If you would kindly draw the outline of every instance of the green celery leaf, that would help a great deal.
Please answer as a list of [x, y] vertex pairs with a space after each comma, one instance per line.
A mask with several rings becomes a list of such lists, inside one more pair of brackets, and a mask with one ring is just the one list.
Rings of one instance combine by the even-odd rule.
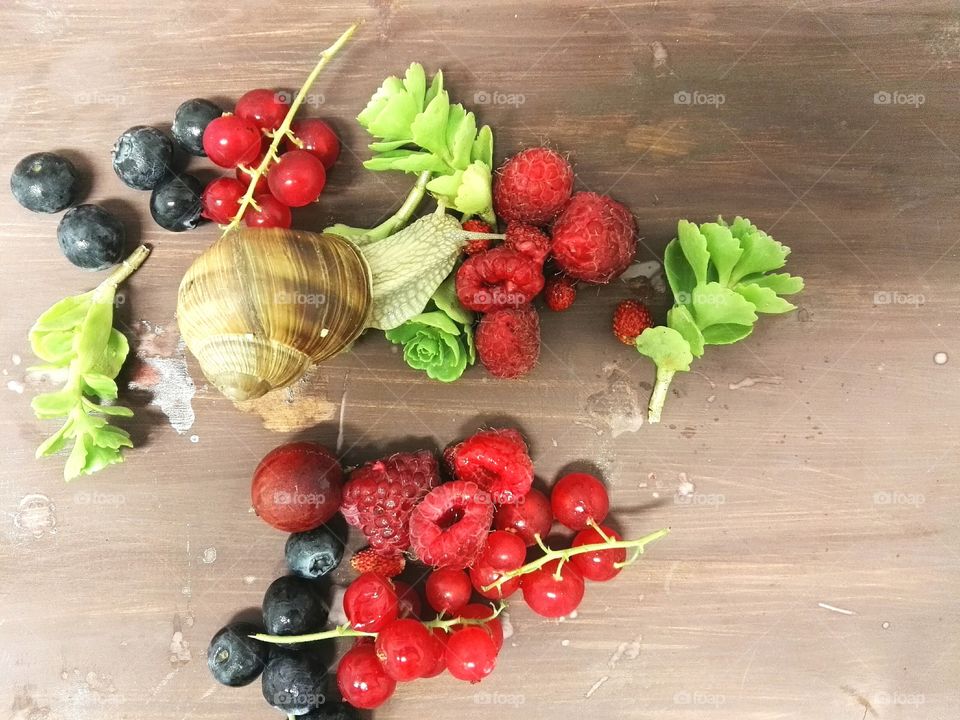
[[780, 314], [796, 309], [794, 305], [779, 296], [772, 289], [754, 284], [746, 284], [740, 283], [733, 289], [756, 307], [757, 312], [772, 314]]
[[711, 282], [704, 285], [699, 285], [693, 290], [691, 313], [706, 338], [706, 329], [713, 325], [728, 324], [752, 325], [757, 319], [754, 306], [738, 293], [715, 282]]
[[723, 345], [732, 344], [739, 341], [750, 335], [753, 329], [753, 325], [727, 324], [717, 324], [703, 329], [703, 335], [706, 343], [712, 345]]
[[787, 273], [775, 273], [766, 275], [753, 275], [746, 277], [741, 280], [741, 284], [753, 284], [762, 287], [769, 288], [780, 295], [785, 295], [794, 294], [801, 291], [804, 287], [804, 282], [802, 278], [797, 276], [792, 276]]
[[426, 90], [426, 86], [425, 73], [423, 67], [420, 63], [414, 62], [407, 69], [403, 83], [406, 90], [419, 110], [425, 106], [424, 101]]
[[696, 278], [679, 242], [677, 239], [673, 239], [666, 247], [664, 257], [664, 268], [666, 276], [675, 300], [678, 304], [689, 305], [692, 298], [692, 292], [696, 284]]
[[67, 416], [78, 403], [79, 399], [77, 390], [65, 389], [60, 391], [40, 394], [34, 397], [31, 402], [31, 406], [37, 418], [42, 419], [49, 419]]
[[658, 326], [645, 329], [635, 341], [637, 350], [642, 354], [651, 358], [659, 369], [676, 372], [681, 371], [688, 371], [693, 358], [689, 344], [677, 330], [664, 326]]
[[479, 130], [472, 146], [471, 155], [471, 160], [483, 162], [489, 167], [493, 168], [493, 136], [492, 131], [489, 126], [484, 125]]
[[442, 70], [438, 70], [432, 79], [431, 86], [428, 88], [424, 98], [424, 102], [423, 107], [426, 107], [437, 95], [443, 91], [443, 75]]
[[87, 475], [92, 474], [110, 465], [121, 462], [123, 459], [121, 454], [115, 449], [107, 447], [102, 447], [94, 445], [89, 448], [85, 466], [82, 472]]
[[434, 311], [420, 314], [411, 319], [408, 323], [415, 323], [419, 325], [434, 328], [445, 334], [456, 336], [460, 335], [460, 329], [444, 312], [438, 311]]
[[667, 312], [667, 325], [678, 332], [687, 342], [694, 357], [701, 357], [704, 350], [704, 338], [687, 306], [683, 305], [676, 305]]
[[435, 96], [422, 112], [415, 116], [410, 126], [410, 135], [416, 144], [438, 156], [446, 162], [450, 162], [450, 154], [446, 142], [446, 129], [450, 106], [448, 94], [444, 91]]
[[727, 286], [733, 269], [743, 252], [738, 239], [733, 236], [729, 228], [719, 223], [705, 223], [700, 226], [700, 231], [706, 239], [707, 247], [711, 262], [717, 272], [717, 281], [722, 285]]
[[461, 183], [456, 195], [453, 205], [456, 210], [466, 215], [484, 215], [492, 206], [492, 173], [490, 167], [480, 161], [472, 163], [463, 173]]
[[678, 224], [678, 239], [684, 255], [689, 263], [698, 284], [707, 283], [707, 273], [710, 256], [708, 251], [706, 238], [700, 232], [699, 228], [694, 224], [686, 220], [680, 220]]

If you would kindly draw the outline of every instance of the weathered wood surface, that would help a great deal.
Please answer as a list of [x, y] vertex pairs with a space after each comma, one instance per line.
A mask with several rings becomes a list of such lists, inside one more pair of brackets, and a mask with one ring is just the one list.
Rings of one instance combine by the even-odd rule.
[[[291, 436], [336, 443], [341, 400], [345, 405], [343, 455], [353, 463], [393, 448], [445, 443], [490, 420], [515, 422], [530, 436], [540, 477], [549, 483], [561, 468], [580, 461], [597, 465], [610, 484], [618, 524], [629, 535], [671, 525], [674, 533], [615, 583], [591, 587], [577, 619], [555, 624], [517, 608], [497, 673], [478, 687], [442, 679], [406, 685], [376, 717], [629, 718], [952, 718], [960, 714], [957, 594], [960, 588], [956, 430], [960, 422], [957, 223], [960, 180], [960, 15], [946, 2], [514, 2], [227, 3], [16, 0], [0, 7], [0, 175], [28, 151], [67, 150], [89, 177], [88, 199], [119, 211], [134, 238], [154, 244], [154, 254], [126, 290], [120, 318], [149, 367], [127, 373], [149, 389], [131, 390], [137, 446], [123, 466], [65, 487], [59, 460], [34, 461], [33, 450], [52, 427], [31, 417], [27, 330], [36, 316], [61, 296], [90, 287], [95, 279], [68, 266], [55, 245], [56, 216], [32, 216], [0, 192], [0, 365], [3, 369], [0, 492], [0, 717], [23, 720], [275, 717], [254, 686], [234, 691], [214, 685], [204, 666], [209, 636], [237, 611], [257, 605], [266, 586], [282, 569], [282, 537], [247, 512], [249, 475], [261, 454]], [[228, 100], [255, 86], [297, 86], [320, 49], [357, 17], [367, 24], [317, 86], [310, 111], [333, 120], [348, 147], [320, 204], [298, 219], [309, 229], [336, 219], [372, 224], [403, 196], [406, 179], [375, 179], [360, 169], [365, 136], [352, 119], [382, 78], [416, 60], [443, 69], [455, 94], [495, 127], [498, 157], [544, 140], [572, 154], [580, 187], [611, 193], [634, 208], [643, 232], [642, 261], [659, 256], [679, 217], [745, 214], [794, 249], [791, 269], [808, 279], [799, 314], [764, 322], [746, 343], [712, 350], [677, 386], [660, 427], [631, 425], [652, 377], [651, 365], [613, 340], [606, 326], [614, 303], [632, 292], [622, 283], [583, 294], [571, 313], [543, 318], [544, 361], [522, 382], [494, 382], [479, 368], [451, 387], [426, 382], [375, 336], [313, 373], [298, 393], [242, 414], [199, 383], [192, 399], [175, 385], [184, 375], [173, 316], [177, 282], [194, 256], [216, 236], [214, 227], [172, 236], [151, 224], [146, 195], [123, 188], [110, 169], [109, 146], [127, 126], [169, 122], [179, 101], [196, 95]]]

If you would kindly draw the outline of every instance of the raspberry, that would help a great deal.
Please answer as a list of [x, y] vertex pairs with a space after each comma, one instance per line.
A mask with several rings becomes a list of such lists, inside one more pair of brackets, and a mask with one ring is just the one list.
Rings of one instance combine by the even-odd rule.
[[429, 566], [462, 568], [471, 566], [483, 547], [493, 519], [493, 505], [488, 494], [482, 491], [477, 484], [463, 481], [452, 481], [434, 488], [414, 510], [409, 523], [411, 547], [421, 561]]
[[577, 292], [576, 287], [576, 281], [562, 275], [549, 278], [545, 281], [544, 298], [547, 307], [551, 310], [557, 312], [561, 312], [569, 309], [575, 301]]
[[508, 224], [505, 234], [504, 246], [521, 253], [533, 260], [539, 265], [543, 265], [550, 251], [550, 240], [547, 235], [532, 225], [517, 222]]
[[461, 266], [456, 274], [456, 291], [461, 304], [468, 309], [480, 312], [488, 312], [501, 308], [522, 305], [530, 302], [543, 288], [544, 280], [541, 267], [527, 256], [505, 247], [498, 247], [468, 258]]
[[351, 558], [350, 563], [352, 568], [359, 574], [374, 572], [389, 578], [399, 575], [405, 568], [405, 560], [403, 554], [397, 554], [388, 557], [369, 547], [358, 551]]
[[496, 504], [512, 504], [520, 501], [530, 490], [535, 475], [526, 443], [520, 433], [513, 429], [492, 429], [482, 431], [447, 449], [444, 453], [444, 459], [457, 480], [472, 482], [489, 493]]
[[529, 372], [536, 364], [540, 350], [540, 326], [538, 313], [529, 304], [519, 307], [502, 309], [484, 315], [478, 325], [475, 336], [477, 353], [482, 363], [491, 375], [502, 378], [517, 378]]
[[[477, 239], [469, 241], [464, 250], [465, 255], [475, 255], [490, 249], [492, 245], [492, 239]], [[479, 220], [474, 219], [464, 222], [462, 225], [463, 230], [473, 232], [492, 233], [493, 229], [486, 222]]]
[[622, 273], [632, 261], [636, 251], [636, 228], [634, 219], [627, 208], [609, 197], [587, 192], [579, 192], [573, 196], [552, 228], [552, 251], [555, 262], [562, 271], [571, 277], [592, 283], [600, 284], [608, 282]]
[[396, 555], [407, 549], [410, 543], [408, 526], [411, 513], [419, 501], [439, 483], [438, 465], [434, 455], [426, 450], [413, 453], [399, 453], [368, 463], [352, 472], [349, 480], [344, 487], [341, 511], [348, 523], [360, 528], [374, 551], [386, 556]]
[[642, 303], [636, 300], [631, 299], [620, 302], [613, 315], [613, 332], [620, 341], [628, 345], [634, 345], [637, 337], [647, 328], [653, 327], [653, 322], [648, 308]]
[[569, 162], [553, 150], [541, 147], [524, 150], [510, 158], [498, 171], [493, 189], [495, 213], [508, 222], [520, 221], [538, 225], [547, 224], [557, 215], [571, 195], [574, 177], [573, 170]]

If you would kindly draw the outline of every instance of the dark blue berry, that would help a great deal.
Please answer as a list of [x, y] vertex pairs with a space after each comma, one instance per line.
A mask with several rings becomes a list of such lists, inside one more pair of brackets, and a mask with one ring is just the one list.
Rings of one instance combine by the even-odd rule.
[[270, 585], [265, 594], [262, 605], [264, 624], [268, 633], [275, 635], [296, 635], [320, 631], [328, 620], [329, 608], [322, 595], [320, 585], [296, 576], [285, 576], [277, 579]]
[[269, 704], [291, 715], [304, 715], [324, 705], [326, 701], [327, 670], [314, 658], [307, 654], [276, 646], [262, 675], [262, 694]]
[[172, 127], [172, 134], [179, 145], [192, 155], [201, 156], [206, 156], [202, 142], [203, 134], [208, 124], [214, 119], [221, 116], [223, 112], [217, 105], [207, 100], [199, 98], [195, 98], [182, 103], [177, 109]]
[[167, 176], [153, 191], [150, 202], [151, 215], [158, 225], [170, 231], [179, 232], [194, 228], [201, 222], [201, 199], [203, 184], [196, 177], [185, 174]]
[[308, 579], [319, 579], [337, 568], [342, 560], [344, 552], [344, 544], [325, 524], [315, 529], [290, 535], [285, 546], [285, 559], [290, 570], [295, 574]]
[[215, 634], [210, 643], [207, 655], [208, 668], [216, 681], [224, 685], [237, 687], [249, 684], [259, 676], [268, 662], [271, 648], [265, 643], [248, 636], [263, 630], [250, 623], [238, 622], [224, 627]]
[[60, 249], [69, 261], [79, 267], [90, 270], [103, 270], [123, 260], [125, 246], [123, 226], [117, 218], [99, 206], [84, 204], [71, 209], [62, 217], [57, 230], [57, 236]]
[[304, 715], [300, 716], [302, 720], [359, 720], [360, 716], [358, 710], [352, 706], [344, 702], [333, 702], [331, 701], [324, 704], [318, 708]]
[[143, 126], [135, 126], [124, 132], [113, 147], [113, 167], [118, 177], [131, 188], [142, 190], [152, 190], [170, 170], [173, 154], [173, 144], [167, 136], [155, 128]]
[[17, 163], [10, 178], [10, 185], [12, 193], [18, 202], [27, 209], [35, 212], [56, 213], [68, 207], [75, 201], [78, 192], [79, 180], [76, 169], [70, 161], [63, 157], [50, 152], [42, 152], [28, 155]]

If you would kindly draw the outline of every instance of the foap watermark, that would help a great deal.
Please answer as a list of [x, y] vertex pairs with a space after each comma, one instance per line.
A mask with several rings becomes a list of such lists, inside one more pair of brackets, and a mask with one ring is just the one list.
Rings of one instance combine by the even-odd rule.
[[717, 707], [724, 704], [726, 699], [723, 694], [709, 692], [698, 690], [683, 690], [674, 694], [673, 699], [675, 705], [697, 705]]
[[873, 704], [877, 706], [902, 705], [906, 705], [919, 706], [925, 704], [925, 695], [921, 693], [907, 693], [898, 691], [892, 692], [881, 691], [875, 694], [873, 698]]
[[888, 91], [882, 90], [874, 93], [873, 98], [874, 105], [897, 106], [909, 106], [917, 108], [925, 103], [925, 96], [920, 93], [909, 93], [898, 91]]
[[725, 503], [725, 496], [722, 494], [715, 494], [695, 492], [689, 493], [682, 493], [678, 492], [674, 497], [675, 504], [680, 505], [686, 505], [712, 507], [716, 508]]
[[908, 493], [897, 491], [878, 491], [873, 494], [873, 502], [877, 505], [903, 505], [915, 507], [919, 507], [925, 503], [925, 496], [921, 493]]
[[474, 694], [473, 699], [474, 703], [480, 705], [487, 705], [491, 706], [502, 705], [515, 707], [519, 707], [525, 703], [525, 696], [521, 694], [513, 694], [483, 691], [479, 691]]
[[323, 505], [326, 501], [324, 493], [304, 493], [298, 492], [276, 491], [273, 496], [274, 504], [279, 505], [306, 506]]
[[285, 691], [281, 691], [274, 694], [272, 705], [277, 706], [291, 706], [295, 705], [302, 707], [316, 708], [325, 704], [327, 699], [325, 695], [317, 693], [304, 693]]
[[78, 93], [73, 97], [76, 105], [105, 105], [117, 107], [126, 104], [127, 100], [126, 95], [114, 93], [102, 93], [98, 91]]
[[290, 292], [282, 291], [276, 294], [276, 304], [320, 306], [326, 304], [326, 297], [324, 294], [314, 293]]
[[[303, 98], [302, 104], [307, 106], [318, 107], [325, 104], [325, 97], [323, 93], [309, 92]], [[284, 90], [275, 93], [275, 100], [281, 104], [290, 105], [296, 96], [296, 93]]]
[[117, 494], [94, 491], [79, 491], [73, 497], [75, 504], [80, 505], [120, 506], [125, 504], [125, 496], [121, 494]]
[[673, 100], [675, 105], [698, 106], [712, 106], [718, 108], [725, 103], [725, 95], [721, 93], [714, 93], [704, 92], [696, 90], [692, 91], [681, 90], [674, 93]]
[[902, 306], [919, 307], [925, 304], [925, 295], [918, 293], [906, 293], [899, 291], [875, 291], [873, 294], [873, 305], [893, 305]]
[[515, 307], [526, 304], [530, 300], [529, 296], [519, 293], [513, 293], [494, 290], [482, 290], [473, 295], [474, 302], [479, 305], [486, 305], [491, 304], [500, 307]]
[[516, 107], [523, 105], [526, 101], [525, 95], [518, 93], [507, 93], [496, 91], [485, 91], [481, 90], [474, 93], [474, 103], [480, 105], [500, 105]]

